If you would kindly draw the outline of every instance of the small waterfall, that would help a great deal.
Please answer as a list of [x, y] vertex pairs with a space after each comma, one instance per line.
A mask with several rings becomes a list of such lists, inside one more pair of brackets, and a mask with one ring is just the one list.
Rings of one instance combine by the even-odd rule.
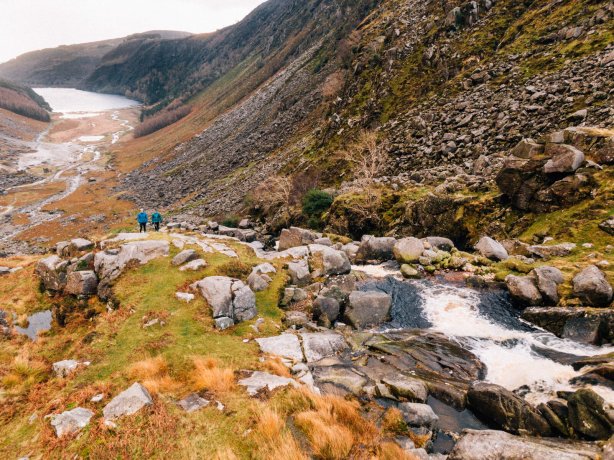
[[[362, 290], [381, 290], [391, 295], [393, 300], [392, 320], [387, 329], [421, 328], [439, 332], [456, 341], [477, 355], [487, 367], [486, 381], [498, 384], [510, 390], [515, 390], [521, 387], [527, 390], [526, 399], [534, 403], [546, 401], [556, 396], [556, 391], [575, 389], [568, 381], [582, 373], [573, 369], [570, 362], [577, 358], [614, 352], [614, 347], [599, 347], [582, 344], [561, 338], [532, 326], [520, 319], [520, 312], [515, 308], [506, 292], [482, 292], [470, 288], [427, 281], [405, 281], [391, 276], [382, 279], [368, 281], [360, 285]], [[614, 392], [607, 388], [595, 386], [594, 390], [614, 405]]]

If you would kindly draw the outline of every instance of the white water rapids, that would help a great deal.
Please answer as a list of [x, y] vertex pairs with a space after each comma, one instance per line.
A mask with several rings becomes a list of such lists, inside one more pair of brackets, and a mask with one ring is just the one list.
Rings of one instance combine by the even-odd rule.
[[[528, 387], [529, 392], [524, 398], [533, 403], [545, 402], [555, 397], [557, 391], [578, 389], [568, 381], [582, 373], [574, 370], [572, 366], [555, 361], [535, 350], [584, 357], [614, 352], [614, 347], [597, 347], [559, 338], [551, 333], [534, 328], [514, 327], [514, 324], [506, 324], [512, 317], [516, 325], [524, 326], [523, 322], [510, 313], [507, 317], [501, 314], [501, 310], [512, 309], [512, 305], [484, 297], [480, 291], [451, 284], [441, 284], [422, 281], [404, 281], [398, 276], [398, 272], [385, 265], [375, 266], [353, 266], [354, 269], [379, 279], [392, 275], [401, 283], [407, 283], [414, 288], [418, 300], [402, 307], [411, 309], [431, 324], [426, 329], [444, 334], [475, 354], [487, 367], [486, 381], [500, 385], [510, 390], [515, 390], [523, 386]], [[614, 405], [614, 391], [601, 386], [592, 386], [605, 400]]]

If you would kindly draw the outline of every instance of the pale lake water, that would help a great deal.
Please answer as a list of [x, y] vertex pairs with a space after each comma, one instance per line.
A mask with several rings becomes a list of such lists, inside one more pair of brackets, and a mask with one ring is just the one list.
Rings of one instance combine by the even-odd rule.
[[[45, 99], [49, 104], [54, 112], [65, 114], [65, 118], [78, 118], [92, 116], [99, 112], [135, 107], [141, 103], [122, 96], [96, 93], [79, 90], [71, 88], [34, 88], [34, 91]], [[69, 114], [81, 114], [78, 116], [72, 116]]]

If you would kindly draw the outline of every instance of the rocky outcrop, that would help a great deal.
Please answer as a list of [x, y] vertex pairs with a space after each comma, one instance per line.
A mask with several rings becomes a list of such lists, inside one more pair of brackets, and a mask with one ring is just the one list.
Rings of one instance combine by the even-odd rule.
[[252, 319], [257, 315], [256, 302], [255, 296], [252, 290], [240, 280], [221, 276], [213, 276], [202, 279], [194, 285], [200, 292], [207, 301], [212, 310], [213, 319], [228, 318], [236, 323]]
[[572, 394], [568, 399], [569, 423], [576, 433], [587, 439], [594, 440], [608, 440], [614, 433], [614, 422], [611, 418], [611, 414], [606, 412], [606, 404], [602, 397], [590, 389], [580, 389]]
[[606, 307], [611, 303], [613, 296], [613, 289], [599, 268], [592, 265], [579, 272], [573, 279], [573, 293], [583, 301], [590, 305], [598, 307]]
[[481, 419], [485, 422], [511, 433], [525, 435], [548, 436], [552, 433], [548, 422], [538, 411], [520, 397], [498, 385], [483, 383], [477, 383], [472, 386], [468, 393], [468, 407]]
[[62, 260], [58, 255], [52, 255], [39, 261], [36, 267], [35, 272], [40, 279], [45, 289], [52, 291], [61, 291], [65, 288], [67, 281], [67, 270], [69, 265], [69, 261]]
[[72, 295], [79, 296], [91, 296], [97, 294], [98, 283], [98, 279], [94, 271], [89, 270], [87, 271], [77, 271], [71, 272], [68, 276], [67, 283], [65, 287], [65, 292]]

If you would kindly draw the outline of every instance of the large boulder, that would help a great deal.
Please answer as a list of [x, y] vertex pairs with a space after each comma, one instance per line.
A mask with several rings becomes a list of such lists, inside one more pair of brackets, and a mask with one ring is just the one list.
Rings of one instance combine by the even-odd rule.
[[383, 261], [392, 260], [394, 257], [393, 249], [397, 239], [390, 237], [376, 237], [369, 235], [364, 235], [361, 241], [356, 257], [357, 260], [362, 261], [372, 261], [370, 260]]
[[562, 272], [558, 268], [547, 266], [542, 266], [534, 269], [531, 273], [535, 280], [537, 287], [542, 295], [545, 304], [554, 305], [558, 304], [559, 300], [558, 287], [564, 280]]
[[337, 298], [331, 297], [318, 296], [313, 303], [313, 316], [320, 326], [331, 327], [338, 318], [341, 311], [341, 306], [339, 301]]
[[321, 236], [311, 231], [297, 227], [292, 227], [289, 229], [284, 229], [281, 231], [278, 248], [279, 251], [283, 251], [295, 247], [308, 245], [313, 243]]
[[79, 432], [83, 428], [88, 425], [90, 420], [94, 414], [91, 410], [79, 407], [76, 408], [51, 417], [51, 424], [53, 427], [58, 438]]
[[589, 388], [581, 389], [572, 394], [568, 399], [569, 422], [575, 431], [583, 437], [593, 440], [605, 440], [610, 438], [614, 433], [614, 424], [606, 410], [606, 404], [603, 398]]
[[96, 294], [98, 285], [98, 280], [94, 271], [73, 271], [68, 276], [67, 283], [64, 291], [68, 294], [79, 296], [90, 296]]
[[544, 164], [544, 171], [546, 174], [561, 173], [574, 173], [584, 162], [585, 158], [583, 152], [570, 145], [549, 143], [545, 148], [545, 154], [551, 158]]
[[525, 138], [520, 141], [510, 152], [510, 154], [518, 158], [529, 159], [538, 157], [543, 154], [544, 150], [544, 145], [540, 144], [529, 138]]
[[253, 318], [257, 315], [256, 302], [255, 296], [252, 290], [240, 280], [222, 276], [210, 276], [194, 284], [207, 301], [212, 310], [213, 319], [224, 317], [232, 318], [237, 323], [243, 321], [249, 320]]
[[508, 275], [505, 279], [506, 285], [512, 297], [522, 304], [530, 306], [537, 306], [542, 304], [542, 296], [537, 286], [536, 281], [533, 277], [527, 276], [522, 276]]
[[103, 415], [105, 419], [109, 421], [125, 416], [131, 415], [137, 412], [145, 406], [153, 405], [153, 401], [147, 389], [140, 384], [135, 382], [133, 385], [119, 394], [106, 405], [103, 410]]
[[551, 429], [546, 419], [532, 406], [517, 395], [498, 385], [486, 383], [475, 383], [468, 392], [468, 406], [480, 419], [489, 424], [515, 434], [545, 436], [551, 435]]
[[345, 312], [345, 318], [352, 326], [358, 329], [375, 326], [390, 320], [391, 296], [381, 291], [353, 291], [349, 296], [349, 302]]
[[40, 279], [45, 289], [52, 291], [62, 291], [66, 285], [68, 276], [67, 271], [69, 265], [69, 261], [62, 260], [58, 255], [52, 255], [39, 261], [36, 267], [35, 272]]
[[483, 256], [489, 259], [496, 260], [505, 260], [508, 258], [508, 254], [506, 250], [501, 243], [489, 237], [483, 236], [475, 246], [475, 249]]
[[413, 237], [409, 237], [398, 240], [393, 247], [393, 252], [397, 261], [406, 264], [417, 262], [424, 252], [424, 244], [422, 240]]
[[448, 457], [448, 460], [542, 460], [550, 459], [563, 460], [597, 460], [601, 458], [599, 447], [593, 444], [552, 439], [546, 439], [514, 436], [503, 431], [489, 430], [465, 430]]
[[612, 300], [613, 294], [612, 286], [608, 282], [601, 270], [595, 266], [591, 265], [584, 269], [573, 278], [573, 293], [583, 301], [590, 305], [598, 307], [605, 307], [609, 305]]
[[309, 247], [310, 252], [312, 255], [312, 265], [321, 265], [323, 270], [323, 274], [328, 275], [337, 275], [346, 274], [351, 271], [351, 263], [346, 253], [340, 250], [337, 250], [327, 246], [315, 244], [311, 244]]

